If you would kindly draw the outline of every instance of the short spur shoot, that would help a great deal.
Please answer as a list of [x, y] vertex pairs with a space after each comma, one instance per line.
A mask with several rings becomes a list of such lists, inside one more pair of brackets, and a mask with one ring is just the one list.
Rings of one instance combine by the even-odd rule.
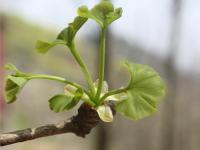
[[[78, 8], [77, 15], [71, 23], [64, 29], [60, 32], [55, 40], [50, 42], [37, 41], [36, 48], [39, 53], [46, 54], [53, 47], [60, 45], [66, 48], [66, 53], [71, 53], [79, 65], [86, 82], [88, 86], [86, 87], [74, 82], [61, 77], [49, 75], [26, 73], [18, 69], [12, 64], [8, 64], [4, 67], [12, 72], [12, 74], [6, 77], [6, 85], [5, 90], [6, 102], [10, 104], [16, 101], [20, 93], [28, 81], [35, 79], [39, 79], [52, 80], [64, 84], [63, 89], [63, 93], [59, 93], [49, 99], [49, 106], [51, 110], [57, 113], [70, 110], [71, 109], [81, 102], [98, 115], [100, 121], [108, 122], [112, 122], [114, 117], [113, 112], [115, 111], [133, 120], [138, 120], [151, 115], [157, 111], [160, 102], [165, 94], [165, 86], [164, 82], [156, 71], [147, 65], [139, 64], [127, 60], [123, 62], [123, 65], [130, 74], [130, 82], [126, 86], [113, 90], [109, 90], [109, 86], [104, 79], [105, 70], [106, 34], [108, 26], [118, 19], [122, 16], [122, 8], [115, 8], [111, 2], [103, 1], [91, 8], [91, 9], [86, 6], [82, 6]], [[87, 66], [76, 47], [75, 39], [78, 32], [85, 24], [89, 20], [95, 21], [101, 28], [101, 47], [99, 51], [100, 65], [98, 66], [99, 70], [98, 79], [94, 80]], [[110, 106], [110, 102], [115, 105]], [[0, 144], [1, 142], [1, 134], [0, 136]]]

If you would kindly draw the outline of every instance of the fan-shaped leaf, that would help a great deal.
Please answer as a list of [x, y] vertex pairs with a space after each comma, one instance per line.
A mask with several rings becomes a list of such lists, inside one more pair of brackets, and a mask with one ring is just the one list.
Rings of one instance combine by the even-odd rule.
[[79, 16], [75, 18], [73, 22], [69, 24], [69, 26], [62, 31], [61, 32], [58, 36], [57, 38], [58, 40], [62, 40], [66, 42], [66, 44], [70, 47], [72, 43], [72, 41], [73, 41], [76, 34], [79, 30], [84, 24], [87, 20], [87, 18], [84, 18]]
[[50, 49], [57, 45], [64, 45], [67, 43], [65, 41], [61, 40], [56, 40], [52, 42], [51, 43], [38, 40], [36, 44], [36, 48], [38, 52], [43, 54], [47, 53]]
[[122, 13], [122, 8], [120, 8], [114, 9], [114, 7], [111, 2], [105, 1], [100, 2], [100, 3], [90, 10], [89, 10], [87, 6], [83, 6], [79, 7], [78, 12], [78, 13], [81, 17], [88, 18], [95, 20], [98, 23], [103, 27], [106, 27], [114, 21], [121, 17]]
[[53, 110], [55, 112], [61, 112], [63, 111], [72, 109], [75, 105], [76, 106], [82, 97], [83, 93], [83, 90], [81, 89], [77, 89], [75, 93], [73, 94], [75, 95], [61, 95], [63, 94], [56, 95], [49, 100], [49, 105], [52, 111]]
[[6, 81], [5, 94], [6, 98], [5, 99], [7, 103], [11, 103], [15, 101], [16, 101], [17, 98], [22, 89], [27, 82], [28, 80], [22, 77], [7, 76]]
[[37, 41], [36, 46], [36, 48], [38, 52], [43, 54], [47, 53], [50, 49], [57, 45], [66, 45], [70, 47], [73, 41], [75, 36], [78, 31], [87, 20], [87, 18], [84, 18], [79, 16], [77, 17], [76, 17], [72, 23], [69, 23], [69, 26], [63, 30], [58, 35], [56, 40], [52, 42], [51, 42]]
[[157, 109], [157, 108], [161, 98], [164, 95], [165, 91], [165, 86], [163, 81], [155, 70], [145, 65], [130, 63], [126, 62], [126, 66], [129, 71], [130, 71], [131, 75], [131, 81], [129, 86], [129, 90], [127, 91], [128, 95], [128, 99], [124, 101], [117, 103], [116, 108], [117, 111], [130, 118], [135, 120], [143, 118], [150, 115], [158, 110]]

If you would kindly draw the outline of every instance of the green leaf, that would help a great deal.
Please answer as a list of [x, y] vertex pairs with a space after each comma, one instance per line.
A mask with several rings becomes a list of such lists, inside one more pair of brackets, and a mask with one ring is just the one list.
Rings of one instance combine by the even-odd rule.
[[71, 107], [74, 107], [77, 103], [78, 105], [78, 103], [83, 96], [84, 93], [82, 89], [77, 89], [75, 94], [73, 98], [73, 102], [75, 102], [71, 104]]
[[74, 95], [72, 96], [73, 95], [68, 96], [70, 95], [64, 95], [60, 94], [53, 97], [49, 100], [49, 103], [50, 109], [54, 111], [55, 112], [61, 112], [63, 111], [72, 109], [73, 107], [77, 105], [81, 98], [83, 94], [83, 90], [81, 89], [77, 89]]
[[73, 41], [76, 34], [79, 30], [84, 24], [87, 20], [87, 18], [82, 18], [84, 17], [77, 16], [72, 23], [68, 24], [70, 25], [62, 31], [61, 32], [58, 36], [57, 38], [58, 40], [62, 40], [66, 42], [66, 44], [70, 47]]
[[57, 45], [66, 45], [70, 47], [71, 46], [75, 36], [78, 31], [87, 20], [87, 18], [84, 18], [79, 16], [77, 17], [76, 17], [72, 23], [69, 23], [69, 26], [63, 30], [59, 34], [57, 37], [57, 39], [55, 41], [51, 42], [37, 41], [36, 46], [36, 48], [38, 52], [43, 54], [47, 53], [50, 49]]
[[7, 103], [11, 103], [15, 101], [16, 101], [17, 98], [22, 89], [27, 82], [28, 80], [22, 77], [7, 76], [6, 80], [6, 84], [5, 91], [6, 101]]
[[64, 45], [67, 43], [65, 41], [61, 40], [56, 40], [52, 42], [51, 43], [38, 40], [36, 44], [36, 48], [38, 52], [43, 54], [47, 53], [50, 49], [57, 45]]
[[123, 12], [122, 8], [118, 8], [116, 9], [115, 10], [115, 11], [109, 14], [108, 13], [107, 20], [108, 24], [110, 24], [121, 17], [122, 16], [122, 12]]
[[113, 120], [113, 114], [111, 109], [110, 106], [104, 105], [100, 105], [102, 106], [97, 107], [97, 109], [96, 109], [99, 116], [102, 121], [107, 122], [112, 122]]
[[117, 103], [116, 108], [116, 110], [125, 116], [135, 120], [141, 119], [148, 116], [152, 115], [153, 113], [157, 111], [158, 104], [165, 93], [165, 86], [163, 81], [155, 70], [145, 65], [137, 64], [126, 62], [125, 64], [126, 68], [130, 71], [131, 75], [131, 80], [129, 86], [129, 90], [127, 91], [128, 97], [128, 99], [124, 101]]
[[58, 94], [60, 95], [56, 95], [49, 100], [49, 103], [50, 109], [54, 111], [55, 112], [61, 112], [65, 110], [66, 110], [70, 109], [68, 107], [68, 104], [69, 106], [71, 102], [72, 104], [72, 98], [73, 97], [64, 95]]
[[100, 2], [100, 3], [90, 10], [89, 10], [87, 6], [83, 6], [79, 7], [78, 12], [78, 13], [81, 17], [93, 19], [94, 20], [103, 27], [106, 27], [114, 21], [121, 17], [122, 13], [122, 8], [120, 8], [114, 9], [114, 7], [111, 2], [105, 1]]
[[8, 75], [6, 78], [5, 93], [5, 99], [7, 103], [11, 103], [15, 101], [16, 101], [16, 100], [22, 89], [29, 79], [26, 78], [30, 76], [31, 75], [22, 72], [17, 69], [13, 64], [10, 63], [5, 65], [5, 69], [12, 71], [13, 71], [13, 74], [12, 75]]

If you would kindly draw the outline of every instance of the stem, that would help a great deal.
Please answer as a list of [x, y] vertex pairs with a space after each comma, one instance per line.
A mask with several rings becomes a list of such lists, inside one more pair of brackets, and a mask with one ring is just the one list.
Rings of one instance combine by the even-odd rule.
[[102, 98], [101, 96], [100, 103], [99, 101], [100, 104], [108, 97], [112, 95], [113, 95], [125, 92], [129, 89], [129, 86], [125, 87], [127, 88], [113, 90], [108, 92], [109, 93], [104, 94]]
[[103, 84], [105, 71], [105, 56], [106, 40], [106, 28], [104, 28], [106, 27], [102, 28], [102, 33], [101, 46], [100, 55], [100, 59], [99, 74], [99, 80], [97, 93], [95, 98], [97, 101], [100, 97], [101, 92]]
[[47, 75], [32, 75], [29, 77], [26, 78], [29, 79], [48, 79], [61, 82], [64, 83], [69, 84], [77, 88], [79, 88], [83, 89], [86, 94], [90, 97], [91, 97], [90, 93], [86, 90], [80, 85], [76, 83], [69, 81], [64, 78], [55, 76]]
[[80, 66], [87, 82], [90, 88], [92, 94], [92, 98], [95, 94], [95, 90], [93, 84], [93, 80], [91, 74], [90, 74], [88, 69], [86, 65], [82, 59], [80, 55], [77, 51], [74, 44], [72, 44], [70, 48], [71, 51], [76, 60]]

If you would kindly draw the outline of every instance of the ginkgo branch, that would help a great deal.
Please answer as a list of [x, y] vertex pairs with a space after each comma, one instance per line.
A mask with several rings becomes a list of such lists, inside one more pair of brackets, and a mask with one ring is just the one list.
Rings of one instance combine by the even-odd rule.
[[67, 133], [73, 133], [77, 135], [77, 136], [84, 137], [88, 134], [89, 134], [92, 129], [100, 122], [100, 119], [96, 111], [88, 105], [86, 104], [82, 104], [78, 111], [78, 114], [70, 119], [61, 122], [57, 124], [51, 124], [42, 126], [35, 128], [30, 128], [22, 130], [6, 133], [4, 133], [0, 134], [0, 146], [4, 146], [27, 141], [44, 137], [62, 134]]
[[[108, 85], [104, 80], [105, 68], [106, 38], [106, 29], [110, 24], [122, 16], [122, 8], [116, 8], [108, 1], [102, 1], [91, 9], [85, 6], [81, 6], [78, 10], [78, 15], [68, 27], [61, 31], [55, 41], [49, 43], [49, 42], [38, 41], [36, 45], [38, 52], [45, 54], [53, 47], [57, 45], [64, 44], [68, 47], [81, 69], [88, 85], [89, 89], [85, 88], [79, 84], [69, 81], [64, 78], [50, 75], [37, 75], [24, 73], [20, 71], [12, 64], [8, 64], [5, 68], [15, 73], [6, 77], [6, 83], [5, 90], [6, 102], [10, 104], [16, 101], [20, 93], [27, 82], [32, 79], [48, 79], [58, 81], [67, 85], [65, 87], [64, 94], [57, 94], [50, 99], [49, 102], [50, 109], [56, 112], [62, 112], [71, 109], [77, 105], [80, 101], [84, 102], [78, 110], [78, 115], [68, 120], [57, 124], [41, 126], [41, 127], [2, 134], [0, 134], [0, 146], [12, 144], [42, 137], [71, 132], [79, 136], [83, 137], [90, 132], [90, 130], [98, 124], [100, 120], [107, 122], [112, 122], [113, 116], [115, 110], [125, 116], [131, 119], [136, 120], [152, 115], [156, 111], [161, 98], [165, 95], [165, 83], [156, 71], [152, 68], [146, 65], [133, 63], [128, 61], [124, 61], [124, 65], [130, 73], [131, 77], [130, 81], [127, 87], [119, 89], [108, 91]], [[81, 57], [80, 53], [76, 49], [74, 41], [76, 34], [86, 22], [89, 19], [95, 20], [102, 28], [101, 41], [99, 71], [99, 78], [98, 82], [94, 82], [91, 74], [86, 64]], [[114, 101], [114, 112], [110, 104]]]

